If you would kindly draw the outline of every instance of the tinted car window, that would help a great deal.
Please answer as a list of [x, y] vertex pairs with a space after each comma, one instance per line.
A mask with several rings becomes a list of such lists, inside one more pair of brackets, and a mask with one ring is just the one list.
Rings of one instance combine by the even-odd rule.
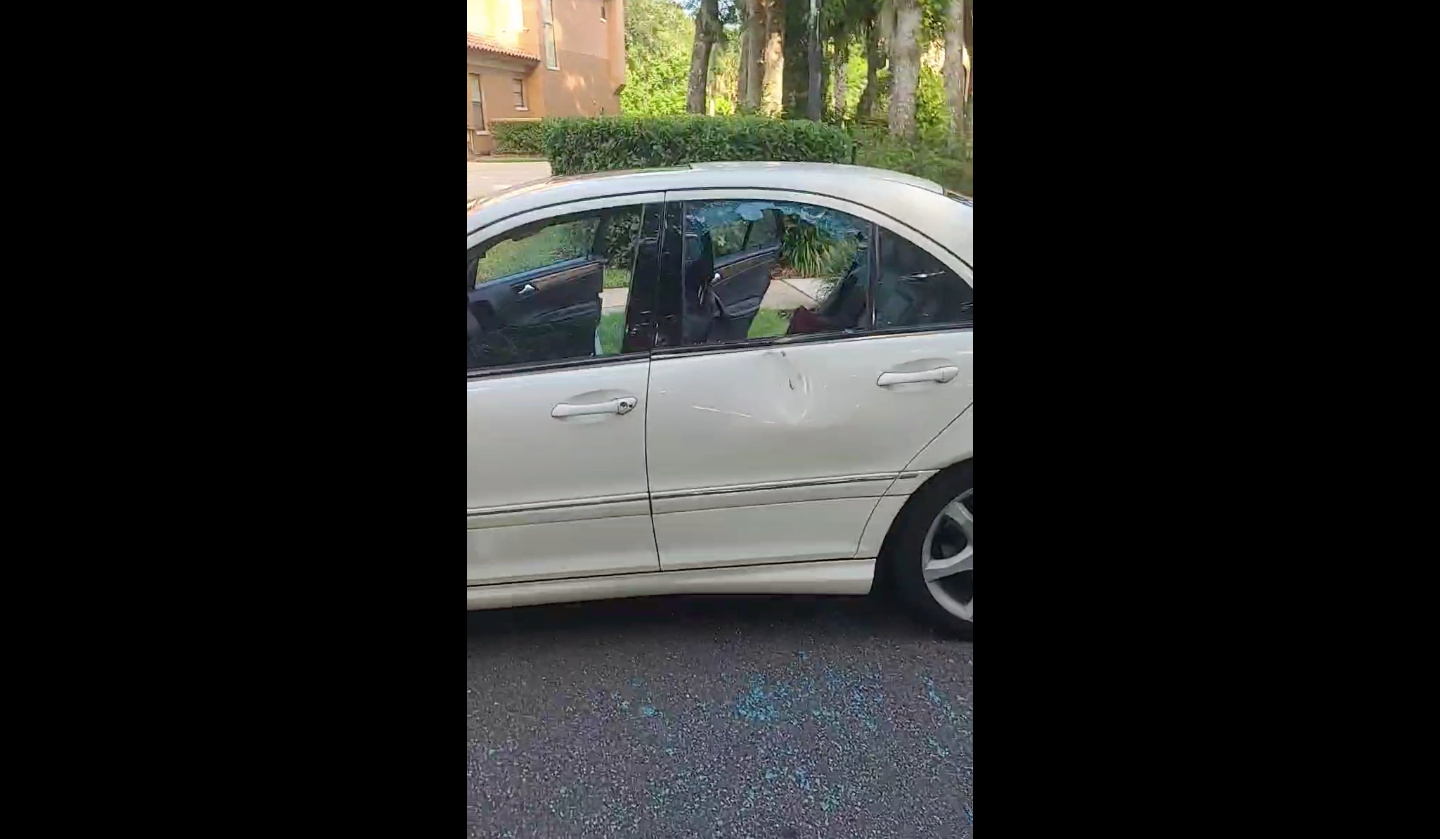
[[682, 345], [730, 343], [792, 335], [855, 331], [868, 327], [869, 242], [871, 225], [839, 211], [806, 204], [757, 200], [687, 201], [683, 211]]
[[877, 328], [940, 326], [973, 323], [973, 289], [967, 282], [926, 251], [898, 235], [882, 230], [879, 234], [879, 271], [875, 291], [875, 324]]
[[626, 308], [639, 238], [641, 207], [633, 206], [558, 217], [512, 230], [476, 247], [467, 254], [467, 370], [620, 354], [625, 327]]

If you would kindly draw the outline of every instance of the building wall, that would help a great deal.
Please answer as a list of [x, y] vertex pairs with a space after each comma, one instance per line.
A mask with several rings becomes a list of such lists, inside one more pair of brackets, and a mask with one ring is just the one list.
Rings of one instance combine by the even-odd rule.
[[[467, 57], [467, 129], [480, 132], [474, 139], [472, 151], [486, 154], [494, 148], [493, 136], [489, 136], [489, 129], [495, 120], [538, 118], [545, 115], [542, 88], [535, 71], [533, 62], [512, 61], [480, 55], [471, 51]], [[484, 127], [475, 125], [469, 98], [469, 78], [471, 74], [479, 75], [486, 123]], [[525, 87], [528, 111], [515, 107], [511, 81], [514, 77], [522, 79]]]
[[[624, 35], [624, 0], [606, 0], [606, 20], [600, 20], [601, 0], [552, 0], [558, 70], [545, 68], [541, 0], [467, 0], [467, 30], [493, 39], [507, 47], [540, 56], [540, 63], [518, 60], [467, 49], [467, 129], [483, 129], [472, 124], [469, 99], [468, 74], [480, 74], [486, 120], [564, 116], [591, 116], [620, 113], [618, 89], [625, 81]], [[515, 109], [509, 80], [514, 76], [525, 79], [528, 111]], [[493, 149], [493, 138], [483, 133], [475, 137], [474, 149], [483, 153]]]
[[[542, 62], [535, 72], [541, 76], [547, 114], [558, 116], [591, 116], [620, 113], [616, 88], [624, 81], [623, 0], [607, 0], [607, 21], [600, 20], [600, 0], [553, 0], [558, 70], [548, 70], [543, 63], [543, 32], [540, 48]], [[532, 0], [536, 4], [538, 20], [538, 0]]]

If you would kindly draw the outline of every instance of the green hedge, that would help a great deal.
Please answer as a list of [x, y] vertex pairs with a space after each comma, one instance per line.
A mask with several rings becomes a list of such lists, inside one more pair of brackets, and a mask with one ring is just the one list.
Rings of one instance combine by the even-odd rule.
[[858, 126], [854, 131], [856, 152], [854, 164], [908, 173], [934, 182], [944, 187], [973, 197], [973, 161], [959, 138], [952, 133], [929, 131], [912, 140], [890, 137], [883, 127]]
[[853, 142], [845, 132], [833, 126], [802, 120], [778, 120], [761, 117], [712, 117], [689, 115], [665, 117], [608, 116], [593, 118], [547, 118], [544, 122], [544, 152], [556, 176], [608, 170], [643, 168], [712, 161], [805, 161], [850, 163]]
[[544, 141], [544, 127], [541, 121], [497, 121], [491, 121], [490, 128], [494, 136], [496, 153], [507, 154], [541, 155], [545, 154]]

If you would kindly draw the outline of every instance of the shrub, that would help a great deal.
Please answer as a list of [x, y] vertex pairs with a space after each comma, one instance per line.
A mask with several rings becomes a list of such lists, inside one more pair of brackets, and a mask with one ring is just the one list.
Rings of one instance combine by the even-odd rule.
[[961, 139], [953, 133], [941, 130], [925, 130], [914, 140], [906, 140], [890, 137], [883, 128], [861, 127], [855, 129], [855, 164], [903, 172], [933, 181], [948, 189], [973, 197], [973, 159], [966, 155]]
[[917, 83], [915, 102], [915, 121], [919, 132], [923, 135], [944, 131], [949, 125], [950, 117], [950, 109], [945, 97], [943, 78], [941, 74], [927, 66], [922, 65]]
[[534, 120], [526, 121], [517, 121], [495, 120], [490, 125], [494, 137], [496, 153], [506, 154], [544, 155], [544, 130], [542, 122]]
[[544, 147], [554, 175], [564, 175], [609, 170], [667, 166], [710, 161], [808, 161], [850, 163], [852, 143], [848, 135], [839, 128], [803, 120], [782, 121], [760, 117], [712, 117], [689, 115], [668, 117], [640, 117], [620, 116], [548, 119], [544, 121]]

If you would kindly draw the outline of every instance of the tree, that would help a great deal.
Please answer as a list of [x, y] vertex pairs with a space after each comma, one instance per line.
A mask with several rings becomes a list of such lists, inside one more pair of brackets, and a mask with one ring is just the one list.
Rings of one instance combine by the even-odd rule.
[[702, 0], [695, 15], [694, 36], [688, 82], [688, 93], [686, 103], [686, 112], [700, 114], [706, 111], [706, 93], [711, 52], [715, 43], [723, 34], [720, 20], [718, 0]]
[[963, 0], [963, 22], [964, 42], [969, 58], [969, 72], [966, 78], [965, 92], [963, 102], [969, 106], [967, 111], [962, 110], [962, 124], [967, 150], [970, 148], [973, 135], [973, 70], [974, 62], [973, 39], [973, 0]]
[[888, 118], [890, 135], [902, 138], [912, 138], [916, 135], [915, 106], [916, 89], [919, 77], [919, 43], [922, 18], [922, 9], [918, 0], [889, 0], [887, 8], [893, 11], [893, 28], [886, 40], [891, 67], [892, 85]]
[[738, 22], [738, 34], [737, 38], [739, 47], [738, 63], [737, 67], [738, 73], [735, 101], [737, 110], [742, 107], [745, 99], [748, 77], [748, 67], [749, 45], [748, 28], [750, 21], [750, 10], [751, 0], [737, 0], [735, 5]]
[[850, 58], [852, 43], [858, 35], [863, 41], [867, 29], [872, 23], [876, 13], [875, 0], [823, 0], [820, 10], [820, 23], [821, 37], [833, 44], [830, 59], [831, 78], [830, 85], [833, 95], [833, 112], [842, 119], [847, 114], [850, 91]]
[[779, 116], [782, 108], [785, 26], [785, 10], [782, 0], [760, 0], [763, 7], [765, 23], [760, 111], [769, 116]]
[[866, 83], [857, 104], [856, 119], [869, 119], [873, 116], [874, 107], [878, 99], [879, 87], [878, 73], [886, 66], [885, 52], [881, 32], [881, 27], [878, 12], [872, 12], [872, 16], [867, 21], [865, 25], [866, 67]]
[[743, 52], [747, 65], [745, 73], [746, 86], [742, 101], [742, 112], [753, 113], [760, 111], [763, 96], [764, 64], [764, 55], [767, 38], [767, 18], [764, 6], [765, 0], [745, 0], [747, 26], [742, 35], [747, 45]]
[[946, 10], [945, 21], [945, 56], [943, 70], [945, 95], [953, 126], [958, 130], [963, 131], [964, 102], [966, 85], [964, 61], [964, 3], [960, 0], [949, 0]]
[[685, 112], [688, 73], [691, 49], [691, 25], [684, 10], [671, 0], [626, 0], [625, 29], [627, 83], [620, 96], [622, 113], [649, 116], [680, 114]]

